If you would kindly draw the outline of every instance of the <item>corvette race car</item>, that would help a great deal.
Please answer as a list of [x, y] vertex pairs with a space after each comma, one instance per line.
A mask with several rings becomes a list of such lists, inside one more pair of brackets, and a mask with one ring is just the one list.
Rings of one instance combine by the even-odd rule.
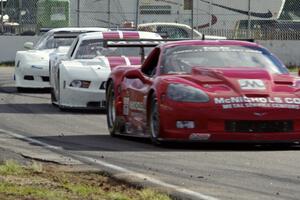
[[15, 85], [20, 92], [23, 88], [49, 88], [49, 54], [54, 51], [57, 47], [62, 46], [70, 46], [74, 39], [78, 34], [86, 32], [99, 31], [107, 31], [107, 28], [95, 28], [61, 28], [53, 29], [44, 34], [33, 48], [33, 43], [28, 42], [24, 44], [24, 47], [30, 50], [25, 51], [19, 51], [16, 53], [15, 64]]
[[120, 66], [111, 71], [107, 84], [107, 124], [111, 135], [124, 135], [150, 137], [155, 144], [164, 140], [169, 141], [179, 140], [188, 141], [227, 142], [231, 141], [248, 142], [300, 142], [300, 79], [291, 75], [281, 61], [266, 49], [254, 43], [238, 41], [223, 40], [215, 41], [195, 41], [183, 41], [166, 43], [155, 48], [149, 55], [142, 66]]
[[[151, 39], [151, 40], [162, 39], [159, 35], [155, 33], [131, 31], [111, 31], [109, 32], [99, 32], [82, 34], [78, 36], [71, 46], [65, 59], [62, 59], [51, 67], [50, 73], [51, 91], [51, 99], [53, 104], [57, 105], [62, 109], [105, 109], [105, 93], [106, 81], [111, 70], [113, 68], [117, 66], [126, 64], [131, 65], [136, 65], [141, 64], [140, 47], [126, 46], [129, 41], [125, 40], [135, 41]], [[124, 47], [107, 48], [105, 45], [110, 41], [108, 40], [114, 40], [110, 42], [120, 42]]]

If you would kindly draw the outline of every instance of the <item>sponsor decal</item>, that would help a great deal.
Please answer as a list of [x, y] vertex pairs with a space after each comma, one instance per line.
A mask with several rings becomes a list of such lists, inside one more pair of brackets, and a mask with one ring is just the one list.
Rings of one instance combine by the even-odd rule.
[[190, 140], [202, 141], [209, 140], [209, 139], [211, 135], [212, 134], [204, 133], [192, 133], [189, 137]]
[[129, 113], [129, 97], [124, 97], [123, 100], [123, 113], [124, 115], [128, 115]]
[[260, 117], [267, 115], [269, 113], [264, 112], [260, 113], [258, 112], [254, 112], [253, 115]]
[[36, 69], [43, 69], [43, 67], [41, 66], [32, 65], [31, 68]]
[[275, 108], [296, 109], [300, 109], [300, 98], [282, 97], [246, 97], [243, 96], [239, 97], [230, 97], [226, 98], [222, 97], [218, 97], [214, 98], [214, 103], [217, 105], [222, 105], [223, 109], [247, 108], [252, 108], [256, 107], [265, 108]]
[[238, 80], [238, 81], [242, 90], [264, 90], [266, 89], [265, 85], [263, 81], [258, 79], [242, 79]]
[[129, 108], [130, 110], [141, 111], [145, 111], [145, 108], [143, 103], [142, 102], [132, 101], [129, 103]]

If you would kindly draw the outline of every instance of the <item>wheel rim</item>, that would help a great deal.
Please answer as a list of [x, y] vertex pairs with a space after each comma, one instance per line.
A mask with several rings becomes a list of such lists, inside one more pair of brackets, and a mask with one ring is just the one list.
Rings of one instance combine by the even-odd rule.
[[153, 138], [157, 138], [159, 134], [159, 117], [157, 101], [155, 98], [152, 105], [151, 120], [151, 134]]
[[108, 101], [108, 122], [111, 129], [114, 125], [116, 117], [115, 102], [115, 97], [114, 92], [112, 88], [110, 88], [109, 96]]

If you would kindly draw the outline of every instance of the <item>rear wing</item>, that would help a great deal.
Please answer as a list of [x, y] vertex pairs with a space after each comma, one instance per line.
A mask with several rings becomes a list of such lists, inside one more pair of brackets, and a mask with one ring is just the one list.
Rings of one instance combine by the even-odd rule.
[[74, 31], [63, 31], [55, 32], [54, 34], [54, 38], [76, 38], [78, 35], [87, 33], [96, 32], [100, 32], [96, 30], [85, 30], [83, 29], [82, 31], [78, 30]]
[[56, 34], [55, 32], [53, 37], [56, 38], [75, 38], [80, 34], [85, 33], [86, 32], [57, 32]]
[[145, 48], [150, 47], [155, 47], [166, 42], [166, 40], [158, 39], [111, 39], [107, 40], [103, 40], [103, 47], [105, 48], [118, 47], [131, 48], [129, 47], [136, 48], [140, 48], [140, 51], [141, 60], [142, 64], [145, 58]]
[[[177, 41], [190, 40], [192, 39], [111, 39], [107, 40], [103, 40], [103, 46], [104, 48], [117, 47], [138, 47], [141, 49], [140, 53], [142, 64], [145, 58], [145, 48], [150, 47], [155, 47], [161, 44], [172, 41]], [[253, 39], [234, 39], [232, 40], [246, 41], [251, 42], [255, 42], [255, 40]], [[205, 37], [203, 33], [202, 41], [203, 40], [205, 40]], [[229, 39], [224, 39], [227, 40], [231, 40]]]

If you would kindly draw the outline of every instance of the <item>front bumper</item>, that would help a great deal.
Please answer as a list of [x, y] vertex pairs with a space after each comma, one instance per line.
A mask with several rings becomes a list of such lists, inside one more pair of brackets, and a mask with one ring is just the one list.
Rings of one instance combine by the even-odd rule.
[[20, 66], [17, 68], [15, 68], [15, 83], [16, 87], [31, 88], [50, 88], [49, 77], [49, 72], [48, 65], [46, 66], [39, 66], [33, 67], [28, 65], [24, 66]]
[[69, 87], [65, 87], [67, 88], [62, 89], [60, 95], [60, 99], [59, 106], [61, 107], [77, 109], [100, 109], [102, 110], [106, 108], [105, 94], [105, 90], [93, 89], [77, 88]]
[[[163, 104], [160, 108], [160, 122], [161, 134], [160, 136], [162, 140], [173, 140], [196, 141], [219, 142], [256, 142], [260, 143], [267, 142], [300, 142], [300, 110], [282, 109], [278, 108], [278, 109], [271, 108], [271, 109], [257, 109], [252, 108], [231, 110], [224, 110], [214, 107], [206, 106], [179, 106], [173, 107], [172, 104]], [[228, 129], [227, 125], [229, 121], [240, 122], [248, 122], [255, 125], [255, 123], [260, 124], [268, 123], [273, 124], [275, 122], [285, 123], [287, 121], [291, 123], [287, 125], [287, 128], [283, 126], [278, 126], [278, 131], [275, 127], [269, 130], [263, 129], [258, 131], [254, 128], [252, 132], [250, 128], [238, 129]], [[179, 128], [175, 125], [177, 121], [193, 121], [195, 125], [193, 128]], [[263, 116], [256, 116], [255, 113], [263, 113]]]

